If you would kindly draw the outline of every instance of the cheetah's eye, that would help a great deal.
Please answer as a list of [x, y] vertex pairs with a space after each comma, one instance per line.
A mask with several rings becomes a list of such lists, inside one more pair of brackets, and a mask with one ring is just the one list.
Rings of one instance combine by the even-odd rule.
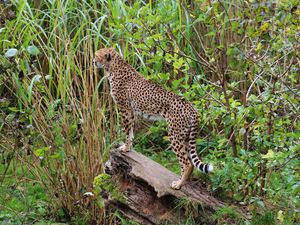
[[109, 53], [105, 54], [105, 57], [107, 61], [110, 61], [111, 59], [111, 55], [112, 54]]

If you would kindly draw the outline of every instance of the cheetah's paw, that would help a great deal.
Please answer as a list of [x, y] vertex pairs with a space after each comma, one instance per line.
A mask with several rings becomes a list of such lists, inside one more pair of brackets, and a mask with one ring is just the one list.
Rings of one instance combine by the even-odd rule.
[[174, 190], [179, 190], [183, 184], [182, 184], [181, 180], [176, 180], [178, 181], [173, 181], [171, 185], [171, 188], [176, 189]]
[[131, 151], [131, 148], [129, 147], [125, 144], [122, 145], [118, 148], [123, 152], [127, 152]]

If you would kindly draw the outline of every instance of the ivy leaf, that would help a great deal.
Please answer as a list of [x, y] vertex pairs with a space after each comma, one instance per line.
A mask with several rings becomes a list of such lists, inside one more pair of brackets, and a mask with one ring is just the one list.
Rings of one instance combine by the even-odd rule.
[[5, 57], [9, 57], [7, 58], [13, 57], [17, 54], [18, 50], [14, 48], [11, 48], [10, 50], [9, 48], [5, 54]]
[[38, 48], [36, 46], [32, 45], [30, 47], [29, 45], [27, 49], [30, 55], [34, 55], [34, 56], [39, 54], [40, 52]]

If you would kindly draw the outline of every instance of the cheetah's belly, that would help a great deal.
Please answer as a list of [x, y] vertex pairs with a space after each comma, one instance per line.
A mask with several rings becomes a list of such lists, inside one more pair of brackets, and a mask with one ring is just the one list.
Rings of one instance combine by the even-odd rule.
[[139, 116], [147, 120], [155, 120], [153, 121], [159, 120], [157, 121], [165, 120], [164, 117], [160, 115], [158, 111], [153, 108], [147, 107], [149, 108], [144, 108], [140, 106], [134, 102], [131, 102], [131, 106], [133, 111], [135, 115]]
[[145, 113], [141, 111], [134, 111], [135, 115], [139, 116], [147, 120], [160, 121], [166, 120], [160, 115], [156, 114], [151, 114]]

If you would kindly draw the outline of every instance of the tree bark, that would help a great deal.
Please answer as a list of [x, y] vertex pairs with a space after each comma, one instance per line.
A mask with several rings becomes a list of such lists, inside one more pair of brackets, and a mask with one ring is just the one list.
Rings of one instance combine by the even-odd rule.
[[[213, 217], [215, 211], [225, 206], [226, 204], [212, 196], [208, 191], [200, 187], [198, 182], [192, 181], [185, 185], [179, 190], [173, 190], [170, 186], [172, 181], [179, 179], [179, 177], [159, 164], [141, 154], [134, 151], [123, 153], [117, 149], [111, 150], [110, 158], [105, 165], [105, 172], [111, 175], [119, 190], [125, 195], [126, 203], [121, 203], [107, 198], [106, 207], [119, 210], [126, 216], [142, 224], [158, 224], [163, 222], [171, 224], [183, 224], [191, 216], [197, 224], [215, 224]], [[239, 215], [245, 217], [243, 212], [236, 208]], [[180, 204], [182, 207], [175, 207]]]

